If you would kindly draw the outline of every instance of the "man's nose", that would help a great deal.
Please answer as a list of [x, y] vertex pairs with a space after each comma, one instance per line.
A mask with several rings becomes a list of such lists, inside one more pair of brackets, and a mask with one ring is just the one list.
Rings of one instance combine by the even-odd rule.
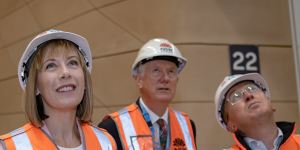
[[247, 92], [249, 91], [244, 91], [243, 94], [243, 96], [246, 102], [250, 101], [250, 100], [254, 99], [254, 97], [253, 93]]
[[160, 81], [163, 82], [169, 82], [171, 78], [170, 78], [169, 74], [165, 71], [163, 71], [161, 72]]
[[163, 78], [166, 80], [170, 80], [171, 78], [169, 74], [167, 73], [169, 72], [163, 72]]

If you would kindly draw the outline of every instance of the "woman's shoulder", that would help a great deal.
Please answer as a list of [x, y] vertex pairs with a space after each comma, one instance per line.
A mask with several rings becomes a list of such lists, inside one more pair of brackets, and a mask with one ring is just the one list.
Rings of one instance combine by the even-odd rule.
[[3, 141], [10, 138], [18, 136], [24, 134], [29, 130], [35, 128], [31, 123], [28, 123], [24, 125], [23, 126], [12, 131], [6, 134], [0, 135], [0, 140], [4, 140]]
[[97, 127], [98, 126], [91, 124], [93, 123], [82, 123], [83, 128], [84, 127], [88, 127], [94, 130], [95, 131], [107, 132], [105, 129]]

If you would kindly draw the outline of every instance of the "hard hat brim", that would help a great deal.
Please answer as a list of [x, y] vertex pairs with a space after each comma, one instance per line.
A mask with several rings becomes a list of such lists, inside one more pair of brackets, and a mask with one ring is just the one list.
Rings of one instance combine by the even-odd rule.
[[141, 60], [140, 63], [140, 64], [144, 64], [150, 61], [157, 60], [164, 60], [172, 62], [178, 67], [179, 67], [180, 62], [177, 57], [167, 56], [157, 56], [155, 57]]

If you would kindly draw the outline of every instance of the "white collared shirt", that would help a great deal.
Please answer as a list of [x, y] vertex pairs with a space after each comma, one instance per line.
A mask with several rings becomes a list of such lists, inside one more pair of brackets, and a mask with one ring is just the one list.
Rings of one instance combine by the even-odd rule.
[[141, 97], [140, 100], [140, 105], [142, 105], [148, 113], [150, 117], [151, 122], [153, 125], [156, 124], [156, 121], [161, 118], [162, 119], [166, 122], [167, 126], [168, 124], [168, 108], [166, 109], [162, 117], [160, 117], [147, 107], [143, 101]]
[[[253, 139], [253, 138], [248, 137], [244, 137], [245, 142], [248, 144], [251, 149], [260, 150], [267, 150], [266, 146], [265, 145], [262, 141]], [[272, 150], [278, 150], [280, 144], [283, 138], [283, 134], [280, 128], [277, 127], [278, 131], [278, 134], [273, 143], [273, 144], [274, 149]]]

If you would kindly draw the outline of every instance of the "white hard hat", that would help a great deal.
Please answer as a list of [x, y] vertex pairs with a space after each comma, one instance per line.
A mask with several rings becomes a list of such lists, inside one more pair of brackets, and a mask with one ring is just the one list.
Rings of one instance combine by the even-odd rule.
[[183, 69], [187, 61], [187, 59], [183, 57], [181, 53], [174, 44], [165, 39], [160, 38], [156, 38], [156, 39], [149, 40], [139, 51], [137, 56], [132, 66], [132, 75], [135, 76], [137, 75], [137, 67], [139, 64], [140, 63], [146, 61], [144, 62], [154, 59], [159, 59], [163, 57], [166, 58], [170, 58], [170, 61], [173, 57], [178, 67], [178, 74]]
[[28, 73], [27, 67], [30, 67], [28, 63], [30, 62], [28, 62], [36, 51], [38, 46], [42, 44], [47, 41], [55, 39], [63, 39], [68, 40], [76, 44], [79, 48], [80, 52], [83, 56], [88, 70], [89, 70], [90, 73], [92, 69], [92, 58], [90, 48], [87, 40], [83, 37], [79, 35], [74, 33], [57, 30], [52, 29], [41, 33], [34, 38], [27, 46], [27, 47], [23, 53], [18, 65], [18, 76], [19, 82], [23, 90], [25, 89], [29, 71]]
[[216, 92], [215, 97], [215, 113], [217, 121], [221, 126], [222, 128], [226, 129], [226, 124], [223, 119], [222, 114], [223, 113], [222, 106], [224, 102], [227, 92], [235, 85], [243, 81], [252, 81], [262, 89], [268, 97], [270, 97], [270, 93], [269, 88], [267, 83], [261, 75], [257, 73], [250, 73], [246, 74], [241, 74], [229, 76], [227, 76], [219, 86]]

